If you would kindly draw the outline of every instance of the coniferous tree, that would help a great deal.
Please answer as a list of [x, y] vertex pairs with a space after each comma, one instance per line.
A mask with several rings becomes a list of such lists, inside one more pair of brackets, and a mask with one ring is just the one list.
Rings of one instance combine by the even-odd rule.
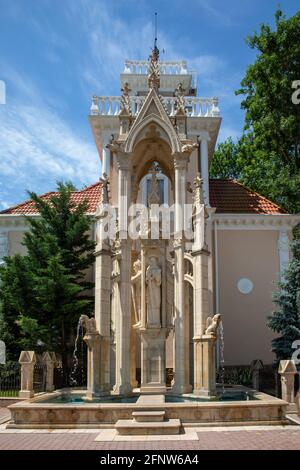
[[34, 193], [29, 193], [39, 212], [39, 217], [28, 218], [29, 230], [25, 235], [23, 243], [27, 250], [26, 256], [17, 255], [6, 258], [5, 263], [0, 269], [0, 335], [6, 343], [9, 353], [16, 359], [20, 349], [33, 349], [39, 352], [47, 349], [60, 353], [62, 357], [64, 376], [66, 381], [73, 347], [74, 334], [79, 317], [83, 313], [90, 313], [93, 308], [94, 298], [88, 293], [95, 285], [85, 279], [87, 270], [93, 264], [95, 244], [90, 237], [91, 218], [86, 215], [87, 201], [76, 206], [72, 201], [73, 186], [69, 183], [58, 183], [58, 193], [50, 197], [49, 201], [42, 200]]
[[293, 342], [300, 339], [300, 240], [295, 240], [292, 245], [293, 257], [285, 271], [283, 280], [278, 283], [279, 290], [274, 293], [273, 298], [277, 308], [268, 319], [268, 326], [279, 335], [272, 342], [272, 350], [276, 355], [277, 361], [284, 359], [291, 359], [292, 355], [295, 351], [292, 347]]

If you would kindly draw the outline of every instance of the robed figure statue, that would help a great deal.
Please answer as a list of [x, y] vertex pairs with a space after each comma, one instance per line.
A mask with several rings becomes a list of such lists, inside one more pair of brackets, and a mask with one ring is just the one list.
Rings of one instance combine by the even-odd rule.
[[147, 288], [146, 292], [147, 312], [147, 322], [148, 326], [153, 327], [160, 327], [161, 325], [160, 315], [161, 301], [161, 284], [162, 280], [161, 271], [160, 267], [158, 266], [156, 257], [152, 256], [149, 260], [149, 265], [146, 270], [146, 280]]

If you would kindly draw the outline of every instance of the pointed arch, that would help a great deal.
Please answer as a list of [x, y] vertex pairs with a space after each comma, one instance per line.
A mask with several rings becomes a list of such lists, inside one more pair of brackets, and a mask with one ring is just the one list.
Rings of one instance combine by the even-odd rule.
[[[161, 119], [158, 115], [151, 113], [142, 120], [135, 126], [133, 126], [128, 135], [125, 145], [125, 152], [133, 152], [135, 146], [138, 141], [139, 136], [143, 130], [152, 124], [156, 124], [160, 128], [162, 129], [167, 136], [169, 145], [172, 153], [179, 152], [181, 151], [181, 144], [175, 130], [169, 121], [167, 122]], [[164, 138], [164, 136], [161, 137]]]

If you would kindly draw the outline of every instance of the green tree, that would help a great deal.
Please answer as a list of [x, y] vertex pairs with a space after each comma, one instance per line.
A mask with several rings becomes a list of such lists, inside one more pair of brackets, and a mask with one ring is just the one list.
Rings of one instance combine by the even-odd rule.
[[271, 29], [269, 25], [262, 24], [259, 34], [255, 33], [247, 39], [249, 46], [258, 52], [255, 63], [249, 66], [241, 83], [242, 88], [235, 93], [246, 96], [240, 105], [245, 111], [245, 129], [253, 132], [256, 147], [265, 152], [266, 155], [271, 154], [279, 159], [293, 171], [299, 171], [300, 167], [300, 107], [294, 104], [291, 98], [293, 90], [292, 85], [295, 80], [299, 80], [300, 64], [300, 12], [287, 19], [279, 9], [275, 14], [275, 31]]
[[95, 285], [85, 279], [86, 271], [94, 261], [95, 244], [90, 238], [91, 218], [86, 215], [87, 201], [75, 206], [71, 199], [73, 188], [71, 184], [58, 183], [58, 192], [47, 201], [41, 199], [34, 193], [29, 193], [39, 212], [39, 217], [28, 218], [29, 230], [25, 235], [23, 243], [27, 250], [26, 256], [16, 255], [5, 259], [6, 263], [0, 269], [0, 299], [1, 303], [0, 326], [0, 334], [5, 340], [12, 355], [16, 356], [21, 348], [32, 349], [37, 351], [52, 350], [62, 354], [64, 377], [68, 375], [68, 366], [73, 348], [73, 336], [79, 316], [84, 313], [90, 313], [93, 309], [93, 297], [88, 293]]
[[230, 139], [218, 146], [211, 165], [211, 177], [236, 178], [250, 188], [264, 195], [280, 205], [291, 213], [300, 212], [300, 105], [294, 105], [291, 98], [294, 90], [292, 86], [294, 80], [299, 80], [300, 66], [300, 12], [288, 19], [278, 10], [275, 15], [275, 30], [267, 25], [262, 25], [259, 32], [254, 34], [247, 39], [248, 45], [258, 53], [255, 62], [249, 66], [241, 83], [241, 88], [235, 92], [244, 96], [241, 106], [245, 111], [245, 118], [244, 135], [235, 143]]
[[300, 239], [292, 243], [293, 257], [289, 264], [282, 281], [278, 283], [279, 290], [274, 293], [273, 298], [277, 308], [268, 319], [268, 326], [279, 335], [272, 342], [272, 350], [276, 355], [277, 361], [284, 359], [290, 359], [294, 351], [292, 347], [292, 343], [300, 338]]
[[210, 169], [210, 177], [214, 178], [223, 179], [239, 179], [241, 175], [241, 170], [239, 160], [238, 150], [238, 146], [230, 136], [228, 139], [218, 145], [217, 149], [214, 154], [211, 164]]

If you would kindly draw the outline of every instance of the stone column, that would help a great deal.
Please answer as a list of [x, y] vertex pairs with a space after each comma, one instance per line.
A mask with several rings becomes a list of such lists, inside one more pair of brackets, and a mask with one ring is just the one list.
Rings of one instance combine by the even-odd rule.
[[208, 150], [208, 142], [210, 141], [210, 137], [208, 132], [206, 131], [202, 131], [199, 136], [200, 144], [200, 166], [201, 178], [203, 178], [204, 203], [208, 206], [209, 206], [209, 173]]
[[297, 373], [297, 369], [294, 360], [281, 360], [279, 366], [278, 372], [281, 376], [281, 381], [282, 399], [290, 403], [294, 403], [295, 399], [294, 390], [295, 376]]
[[95, 318], [97, 330], [101, 336], [101, 362], [98, 367], [101, 367], [101, 386], [99, 392], [108, 392], [110, 389], [110, 344], [111, 340], [110, 333], [110, 326], [111, 314], [110, 309], [111, 285], [111, 252], [109, 248], [104, 246], [101, 243], [96, 246], [95, 287]]
[[260, 370], [264, 369], [263, 368], [263, 364], [261, 360], [253, 360], [251, 363], [252, 381], [252, 385], [253, 389], [258, 390], [260, 390]]
[[166, 330], [163, 328], [148, 328], [140, 330], [141, 342], [141, 393], [145, 392], [160, 393], [166, 393], [166, 371], [165, 352]]
[[216, 396], [216, 343], [217, 337], [210, 335], [203, 335], [200, 337], [194, 336], [194, 361], [195, 365], [194, 374], [194, 389], [193, 393], [199, 395], [212, 398]]
[[194, 239], [192, 247], [192, 255], [194, 259], [194, 327], [194, 393], [205, 396], [215, 396], [216, 392], [216, 374], [215, 353], [217, 336], [207, 336], [205, 333], [210, 310], [209, 301], [209, 261], [210, 253], [207, 248], [207, 237], [206, 230], [208, 214], [202, 189], [203, 180], [197, 176], [195, 181], [194, 198]]
[[22, 351], [19, 358], [19, 362], [21, 365], [21, 389], [19, 392], [19, 397], [26, 399], [30, 398], [34, 396], [33, 380], [34, 372], [34, 367], [36, 363], [36, 356], [34, 351]]
[[131, 331], [131, 348], [130, 346], [131, 352], [131, 386], [132, 388], [136, 388], [138, 383], [137, 384], [136, 375], [136, 330], [132, 328]]
[[117, 325], [118, 329], [116, 347], [116, 378], [115, 391], [121, 394], [126, 394], [132, 391], [131, 383], [130, 364], [131, 313], [131, 241], [128, 235], [128, 210], [131, 199], [131, 187], [130, 156], [127, 154], [118, 154], [118, 233], [120, 241], [120, 281], [119, 285], [120, 291], [120, 306], [119, 317]]
[[101, 136], [102, 146], [102, 177], [106, 174], [108, 178], [110, 174], [110, 149], [106, 148], [107, 144], [109, 144], [110, 140], [110, 135], [106, 133], [105, 133]]
[[86, 399], [91, 400], [96, 397], [105, 393], [105, 391], [103, 388], [103, 376], [101, 373], [102, 362], [101, 351], [101, 335], [96, 331], [87, 331], [84, 337], [84, 341], [85, 341], [88, 347], [87, 374], [87, 388]]
[[185, 318], [185, 301], [184, 268], [184, 253], [185, 247], [183, 226], [184, 216], [184, 208], [186, 201], [186, 175], [188, 158], [183, 154], [179, 154], [174, 156], [175, 180], [175, 218], [174, 263], [175, 267], [174, 288], [175, 333], [174, 377], [173, 390], [176, 393], [189, 393], [191, 390], [191, 386], [189, 383], [189, 352], [188, 329], [188, 323]]
[[55, 357], [54, 353], [51, 353], [51, 356], [49, 352], [44, 352], [42, 358], [42, 360], [46, 367], [46, 392], [52, 392], [54, 389], [54, 385], [53, 381], [54, 377], [54, 371]]
[[109, 222], [108, 215], [109, 204], [108, 185], [108, 178], [102, 179], [101, 197], [101, 201], [97, 208], [96, 215], [97, 224], [96, 229], [95, 274], [95, 319], [96, 329], [101, 338], [100, 356], [99, 365], [100, 381], [98, 393], [102, 394], [110, 391], [110, 354], [111, 332], [111, 275], [112, 269]]
[[206, 249], [203, 248], [199, 250], [193, 250], [192, 255], [194, 258], [194, 336], [200, 336], [205, 333], [206, 325], [206, 321], [209, 315], [209, 299], [208, 276], [208, 261], [210, 254]]

